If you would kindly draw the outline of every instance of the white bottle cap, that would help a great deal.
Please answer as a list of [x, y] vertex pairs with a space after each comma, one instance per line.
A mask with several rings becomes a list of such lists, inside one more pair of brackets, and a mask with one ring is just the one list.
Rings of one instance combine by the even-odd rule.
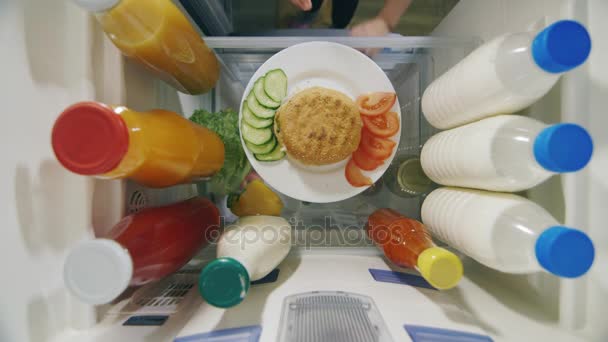
[[64, 265], [64, 282], [71, 293], [83, 301], [93, 305], [109, 303], [120, 295], [129, 285], [133, 272], [132, 260], [127, 250], [114, 240], [102, 239], [95, 239], [79, 243], [69, 252]]
[[86, 10], [90, 12], [100, 12], [108, 10], [117, 5], [121, 0], [74, 0], [75, 3]]

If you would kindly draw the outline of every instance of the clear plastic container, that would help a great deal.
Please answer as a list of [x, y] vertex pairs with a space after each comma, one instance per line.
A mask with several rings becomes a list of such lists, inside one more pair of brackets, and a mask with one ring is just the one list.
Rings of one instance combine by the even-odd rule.
[[[386, 48], [373, 59], [385, 72], [393, 84], [401, 105], [401, 116], [402, 128], [398, 154], [418, 156], [422, 145], [435, 131], [420, 114], [420, 94], [434, 76], [433, 71], [453, 64], [452, 57], [458, 60], [466, 56], [477, 43], [476, 39], [425, 37], [323, 37], [324, 41], [336, 42], [357, 48]], [[304, 42], [317, 41], [319, 37], [206, 37], [205, 42], [217, 51], [218, 57], [227, 66], [221, 70], [225, 77], [211, 93], [196, 98], [196, 107], [187, 107], [191, 104], [182, 104], [185, 114], [196, 108], [202, 107], [210, 111], [218, 111], [227, 107], [236, 108], [244, 93], [245, 87], [257, 69], [275, 53], [286, 47]], [[286, 207], [282, 215], [290, 221], [300, 222], [305, 226], [324, 227], [328, 228], [333, 224], [342, 227], [356, 225], [363, 228], [369, 214], [376, 208], [390, 207], [411, 218], [420, 219], [420, 207], [422, 196], [415, 195], [404, 197], [393, 194], [388, 185], [390, 177], [386, 174], [377, 181], [373, 188], [346, 201], [316, 205], [282, 197]], [[212, 189], [208, 183], [200, 183], [199, 192], [207, 196], [212, 196]], [[164, 101], [157, 105], [173, 108], [174, 102]], [[393, 168], [399, 168], [396, 157], [391, 163]], [[445, 56], [439, 62], [433, 56]]]
[[430, 193], [422, 205], [422, 219], [432, 235], [486, 266], [506, 273], [528, 273], [545, 270], [557, 276], [571, 278], [579, 277], [586, 273], [592, 265], [595, 255], [593, 244], [589, 237], [582, 231], [560, 225], [553, 217], [537, 204], [516, 195], [455, 188], [440, 188]]
[[574, 172], [584, 168], [591, 159], [594, 144], [586, 129], [574, 124], [562, 124], [548, 125], [530, 118], [514, 115], [500, 115], [438, 133], [427, 141], [423, 147], [421, 155], [422, 167], [427, 176], [437, 183], [445, 185], [509, 192], [522, 191], [537, 185], [557, 173]]
[[419, 156], [407, 155], [402, 155], [395, 158], [383, 177], [389, 190], [395, 195], [406, 198], [421, 196], [431, 191], [433, 184], [429, 178], [424, 172], [421, 166], [421, 162]]
[[365, 342], [369, 341], [382, 342], [393, 342], [391, 335], [381, 314], [372, 298], [358, 294], [339, 291], [313, 291], [313, 292], [293, 294], [284, 299], [280, 322], [279, 341], [316, 342], [320, 341], [349, 342]]
[[507, 34], [496, 38], [479, 47], [460, 62], [430, 84], [422, 98], [422, 110], [429, 123], [437, 128], [446, 129], [472, 122], [491, 115], [514, 113], [532, 104], [549, 91], [557, 81], [561, 74], [578, 66], [586, 60], [590, 52], [591, 42], [589, 35], [585, 28], [577, 22], [569, 20], [563, 20], [552, 24], [535, 36], [532, 32]]

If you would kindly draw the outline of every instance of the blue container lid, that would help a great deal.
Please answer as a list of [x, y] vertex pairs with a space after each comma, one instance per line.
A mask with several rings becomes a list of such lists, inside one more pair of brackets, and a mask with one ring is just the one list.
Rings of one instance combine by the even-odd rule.
[[249, 274], [243, 265], [235, 259], [225, 257], [221, 257], [210, 262], [202, 271], [199, 277], [199, 293], [208, 303], [214, 306], [222, 308], [228, 308], [239, 304], [245, 297], [250, 286]]
[[561, 173], [577, 171], [585, 167], [590, 160], [593, 152], [593, 142], [591, 137], [587, 131], [582, 127], [578, 125], [570, 123], [562, 123], [549, 126], [541, 131], [535, 139], [533, 149], [536, 160], [542, 167], [552, 172]]
[[587, 272], [593, 263], [594, 257], [594, 247], [592, 241], [584, 232], [574, 229], [562, 226], [554, 226], [545, 230], [538, 238], [536, 242], [535, 249], [536, 256], [539, 263], [542, 267], [551, 273], [561, 277], [572, 278], [581, 276]]
[[572, 69], [582, 64], [588, 58], [591, 48], [591, 39], [585, 27], [576, 21], [568, 20], [562, 20], [554, 23], [543, 30], [534, 38], [532, 45], [532, 54], [536, 64], [544, 70], [551, 73], [561, 73]]

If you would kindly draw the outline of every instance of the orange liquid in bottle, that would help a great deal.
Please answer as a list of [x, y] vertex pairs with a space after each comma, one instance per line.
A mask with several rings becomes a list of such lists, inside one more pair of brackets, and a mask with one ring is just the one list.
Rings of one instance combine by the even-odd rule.
[[127, 56], [141, 63], [156, 72], [161, 78], [174, 86], [180, 91], [192, 94], [198, 94], [206, 92], [214, 87], [219, 77], [219, 64], [215, 55], [206, 45], [202, 39], [181, 11], [169, 0], [122, 0], [115, 7], [96, 15], [103, 29], [116, 46]]
[[186, 182], [192, 179], [204, 176], [210, 176], [222, 168], [224, 157], [224, 151], [223, 144], [217, 135], [204, 127], [195, 124], [175, 113], [162, 110], [155, 110], [144, 113], [136, 112], [123, 107], [117, 107], [114, 111], [119, 112], [129, 128], [129, 150], [119, 165], [113, 170], [102, 176], [108, 178], [130, 178], [142, 184], [154, 187], [163, 187]]
[[368, 235], [383, 251], [385, 255], [390, 261], [398, 266], [417, 269], [430, 284], [439, 289], [448, 289], [456, 285], [462, 276], [462, 265], [457, 256], [442, 248], [436, 247], [424, 225], [419, 221], [407, 218], [392, 209], [378, 209], [369, 216], [366, 228]]
[[170, 111], [154, 110], [147, 112], [136, 112], [124, 107], [111, 108], [103, 104], [92, 102], [82, 102], [74, 105], [65, 110], [56, 121], [52, 137], [53, 147], [58, 160], [68, 169], [78, 174], [93, 175], [103, 178], [130, 178], [141, 184], [152, 187], [164, 187], [186, 182], [202, 177], [213, 175], [222, 168], [224, 160], [224, 147], [220, 138], [213, 132]]
[[418, 221], [404, 217], [397, 212], [391, 209], [380, 209], [371, 214], [368, 219], [367, 232], [372, 240], [381, 246], [387, 258], [400, 267], [416, 268], [418, 257], [424, 250], [434, 246], [429, 234], [423, 224]]

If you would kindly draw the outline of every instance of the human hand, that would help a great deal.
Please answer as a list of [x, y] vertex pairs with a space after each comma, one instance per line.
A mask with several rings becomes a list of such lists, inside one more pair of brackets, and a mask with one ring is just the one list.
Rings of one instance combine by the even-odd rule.
[[[390, 28], [386, 21], [381, 17], [377, 17], [354, 26], [351, 30], [351, 35], [354, 36], [372, 37], [377, 36], [384, 36], [390, 33]], [[364, 53], [371, 56], [377, 53], [380, 49], [375, 48], [373, 49], [363, 49]]]
[[312, 9], [312, 4], [311, 0], [290, 0], [292, 4], [300, 9], [300, 10], [304, 11], [308, 11]]
[[354, 26], [351, 30], [351, 36], [366, 36], [368, 37], [373, 36], [383, 36], [389, 33], [390, 29], [388, 25], [384, 19], [380, 17], [376, 17], [374, 18]]

